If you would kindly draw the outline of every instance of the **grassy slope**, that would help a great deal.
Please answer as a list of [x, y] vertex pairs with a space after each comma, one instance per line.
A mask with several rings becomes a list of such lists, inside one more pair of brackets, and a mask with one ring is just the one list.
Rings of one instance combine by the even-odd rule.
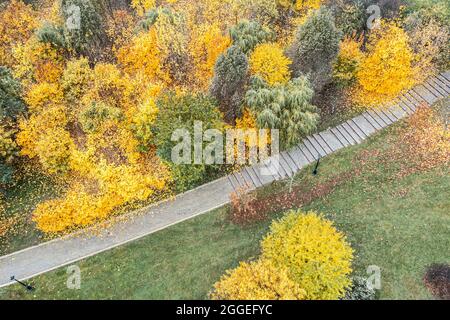
[[29, 174], [25, 174], [15, 186], [2, 191], [7, 206], [6, 215], [15, 218], [16, 224], [13, 231], [6, 236], [0, 239], [0, 255], [2, 255], [22, 249], [25, 247], [31, 246], [41, 242], [45, 239], [43, 234], [36, 229], [34, 224], [31, 220], [31, 214], [37, 204], [47, 199], [53, 198], [58, 195], [59, 189], [57, 185], [47, 177], [35, 172], [30, 172]]
[[[326, 197], [313, 201], [304, 209], [313, 209], [324, 213], [335, 221], [338, 228], [345, 232], [356, 252], [354, 265], [356, 274], [364, 275], [368, 265], [379, 265], [382, 270], [382, 287], [379, 298], [411, 299], [430, 298], [420, 282], [425, 266], [434, 262], [449, 262], [450, 233], [449, 200], [450, 179], [448, 168], [440, 168], [424, 173], [417, 173], [399, 180], [390, 178], [395, 165], [368, 166], [363, 168], [361, 174], [347, 181]], [[176, 225], [135, 242], [98, 255], [78, 263], [82, 273], [81, 290], [68, 290], [65, 285], [67, 277], [65, 267], [35, 278], [31, 281], [38, 287], [31, 295], [18, 286], [0, 289], [0, 298], [38, 298], [51, 299], [60, 298], [179, 299], [205, 299], [212, 285], [226, 269], [236, 266], [240, 260], [256, 257], [259, 250], [259, 241], [267, 230], [269, 221], [243, 228], [232, 225], [226, 219], [226, 207], [210, 213]], [[390, 129], [375, 136], [362, 145], [345, 149], [323, 160], [317, 178], [310, 174], [311, 168], [306, 168], [296, 177], [295, 184], [317, 185], [338, 174], [361, 167], [361, 162], [354, 160], [369, 150], [381, 150], [388, 147], [385, 138], [394, 131]], [[265, 193], [287, 189], [284, 184], [268, 187]], [[364, 161], [370, 164], [370, 157]]]

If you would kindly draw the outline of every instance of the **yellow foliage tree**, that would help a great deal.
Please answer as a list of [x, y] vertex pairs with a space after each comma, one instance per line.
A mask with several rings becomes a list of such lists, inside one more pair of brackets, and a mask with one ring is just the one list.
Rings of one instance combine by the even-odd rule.
[[358, 72], [362, 61], [364, 57], [364, 55], [360, 49], [361, 45], [361, 40], [356, 40], [347, 36], [340, 44], [340, 50], [337, 58], [333, 65], [333, 76], [341, 85], [346, 86], [353, 85], [356, 81]]
[[145, 200], [157, 191], [164, 189], [169, 174], [159, 160], [152, 158], [152, 165], [131, 166], [125, 165], [111, 165], [102, 160], [89, 171], [90, 176], [85, 185], [78, 183], [74, 184], [62, 198], [46, 201], [38, 205], [33, 214], [33, 219], [41, 231], [48, 233], [59, 233], [68, 231], [93, 224], [112, 215], [115, 209], [127, 203]]
[[169, 80], [167, 74], [163, 72], [162, 65], [163, 54], [159, 47], [157, 34], [154, 28], [147, 32], [142, 32], [133, 39], [130, 45], [120, 48], [117, 55], [118, 60], [128, 74], [134, 74], [142, 72], [147, 78], [147, 81], [153, 82], [160, 81], [166, 82]]
[[289, 278], [288, 272], [284, 269], [275, 267], [269, 260], [259, 260], [258, 261], [249, 263], [242, 262], [235, 270], [228, 270], [224, 276], [214, 285], [214, 289], [210, 296], [212, 300], [303, 300], [307, 293], [296, 283]]
[[94, 78], [94, 74], [90, 67], [87, 58], [81, 58], [79, 59], [75, 59], [68, 61], [61, 80], [61, 86], [64, 96], [65, 100], [70, 104], [78, 104], [83, 96], [87, 91], [91, 82]]
[[31, 113], [41, 113], [45, 108], [62, 103], [63, 95], [60, 87], [56, 84], [45, 82], [44, 82], [33, 85], [28, 92], [25, 98], [27, 104]]
[[195, 71], [195, 80], [202, 89], [207, 89], [214, 72], [214, 68], [217, 58], [230, 46], [231, 40], [229, 36], [224, 36], [218, 24], [212, 25], [202, 25], [194, 30], [192, 38], [189, 46], [191, 55], [192, 54]]
[[30, 5], [26, 5], [23, 1], [11, 0], [4, 9], [0, 11], [0, 65], [3, 65], [11, 67], [15, 65], [14, 57], [12, 53], [13, 48], [18, 45], [22, 45], [29, 39], [33, 32], [33, 31], [38, 25], [36, 14]]
[[40, 162], [46, 171], [51, 174], [61, 174], [66, 173], [70, 170], [69, 163], [71, 154], [71, 150], [73, 147], [73, 142], [69, 133], [63, 128], [57, 127], [46, 130], [45, 134], [40, 137], [36, 142], [36, 146], [34, 151], [39, 157]]
[[131, 2], [131, 6], [135, 9], [138, 14], [138, 15], [142, 16], [149, 10], [155, 7], [156, 3], [156, 0], [132, 0]]
[[288, 8], [292, 8], [298, 11], [302, 11], [312, 9], [316, 9], [320, 8], [322, 1], [323, 0], [277, 0], [278, 4], [282, 7], [288, 9]]
[[55, 83], [59, 81], [62, 75], [64, 68], [64, 62], [63, 55], [49, 44], [45, 44], [38, 41], [35, 36], [31, 36], [25, 44], [14, 47], [13, 53], [14, 57], [17, 62], [13, 67], [15, 77], [20, 78], [25, 86], [28, 86], [36, 82], [46, 82]]
[[332, 300], [342, 298], [351, 284], [348, 276], [351, 272], [351, 262], [353, 255], [353, 251], [347, 243], [343, 234], [336, 230], [331, 222], [312, 212], [306, 213], [290, 211], [280, 220], [272, 224], [269, 234], [262, 240], [262, 258], [270, 260], [276, 267], [283, 267], [287, 269], [291, 278], [306, 292], [306, 299]]
[[370, 36], [367, 56], [363, 60], [357, 73], [357, 78], [359, 87], [355, 94], [356, 101], [360, 104], [368, 106], [375, 106], [386, 102], [396, 97], [399, 93], [412, 87], [415, 82], [416, 72], [412, 65], [414, 58], [412, 51], [408, 44], [408, 37], [402, 29], [393, 23], [383, 23], [383, 26], [376, 31]]
[[286, 83], [290, 78], [289, 65], [292, 63], [290, 59], [285, 56], [282, 49], [276, 44], [268, 43], [264, 43], [257, 46], [252, 53], [250, 57], [250, 67], [252, 74], [261, 76], [268, 84], [273, 85], [277, 83]]

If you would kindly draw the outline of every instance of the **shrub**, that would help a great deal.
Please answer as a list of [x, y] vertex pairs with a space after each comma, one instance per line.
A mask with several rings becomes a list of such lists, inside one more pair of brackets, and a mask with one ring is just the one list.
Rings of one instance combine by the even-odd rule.
[[450, 66], [450, 48], [448, 44], [450, 40], [450, 27], [441, 24], [433, 19], [427, 21], [415, 14], [409, 16], [404, 22], [404, 27], [408, 34], [409, 44], [414, 54], [414, 59], [413, 63], [414, 67], [420, 70], [419, 74], [420, 77], [419, 82], [434, 74], [440, 69], [445, 70]]
[[297, 143], [303, 135], [312, 131], [316, 126], [319, 117], [316, 111], [316, 107], [311, 104], [313, 93], [309, 82], [306, 77], [302, 77], [294, 79], [285, 84], [277, 84], [273, 86], [269, 86], [261, 79], [257, 77], [252, 78], [252, 83], [249, 90], [246, 94], [246, 103], [255, 116], [258, 127], [261, 128], [280, 129], [280, 133], [281, 143], [285, 146], [291, 146]]
[[73, 142], [69, 134], [65, 129], [59, 128], [55, 128], [53, 129], [49, 129], [36, 143], [35, 151], [39, 156], [39, 160], [46, 171], [52, 174], [63, 174], [68, 172], [71, 152], [71, 148], [73, 148]]
[[14, 172], [15, 174], [15, 169], [11, 164], [7, 163], [2, 160], [0, 160], [0, 186], [5, 187], [3, 188], [9, 187], [13, 185], [15, 181]]
[[152, 130], [158, 113], [158, 109], [156, 106], [156, 104], [152, 98], [147, 98], [144, 102], [139, 105], [136, 113], [134, 113], [132, 120], [131, 129], [134, 135], [139, 142], [138, 151], [143, 152], [148, 152], [154, 144], [153, 138], [154, 138]]
[[440, 299], [446, 300], [450, 300], [450, 266], [447, 264], [433, 264], [428, 267], [426, 272], [423, 278], [425, 285], [428, 288], [432, 295]]
[[232, 222], [236, 224], [244, 225], [250, 223], [264, 220], [267, 216], [267, 212], [260, 210], [255, 206], [256, 194], [244, 188], [237, 190], [231, 194], [231, 207], [229, 213], [229, 217]]
[[351, 287], [347, 292], [345, 298], [345, 300], [374, 300], [375, 298], [375, 290], [371, 288], [368, 287], [367, 283], [367, 279], [366, 279], [362, 277], [357, 277], [357, 276], [352, 278], [352, 283]]
[[278, 83], [286, 83], [290, 78], [289, 66], [291, 62], [284, 54], [282, 49], [278, 45], [270, 43], [266, 43], [257, 46], [250, 57], [250, 67], [252, 75], [258, 75], [266, 82], [270, 85]]
[[257, 22], [245, 20], [240, 22], [230, 30], [230, 34], [232, 41], [233, 45], [237, 46], [241, 49], [243, 53], [247, 54], [253, 50], [257, 45], [268, 41], [273, 38], [273, 34], [268, 28], [264, 27]]
[[410, 88], [414, 83], [416, 73], [412, 65], [414, 57], [408, 43], [409, 39], [404, 31], [396, 25], [392, 23], [384, 23], [383, 26], [372, 33], [369, 39], [368, 54], [363, 60], [357, 74], [359, 89], [356, 94], [356, 101], [363, 105], [377, 105], [388, 101], [394, 98], [401, 92]]
[[0, 162], [10, 163], [11, 164], [18, 155], [19, 149], [17, 145], [15, 140], [16, 130], [14, 129], [9, 129], [5, 126], [0, 123]]
[[361, 45], [361, 41], [355, 40], [351, 38], [347, 37], [340, 43], [340, 50], [336, 60], [333, 65], [333, 76], [338, 85], [342, 87], [346, 87], [351, 86], [356, 83], [358, 70], [362, 60], [363, 60], [364, 56], [360, 49]]
[[25, 1], [13, 0], [8, 2], [4, 1], [0, 4], [0, 66], [4, 66], [13, 67], [16, 62], [12, 53], [15, 47], [24, 43], [32, 34], [39, 23], [37, 17], [37, 12], [33, 10], [32, 6], [25, 3]]
[[207, 181], [208, 175], [208, 166], [202, 165], [180, 164], [177, 165], [170, 162], [168, 165], [170, 169], [172, 181], [174, 182], [173, 189], [176, 193], [181, 193], [192, 189], [198, 186]]
[[211, 95], [218, 100], [222, 112], [224, 113], [224, 117], [227, 122], [234, 122], [241, 112], [241, 105], [245, 91], [248, 71], [248, 60], [246, 56], [238, 46], [233, 45], [223, 54], [219, 56], [214, 69], [214, 75], [210, 91]]
[[332, 63], [338, 54], [341, 35], [335, 26], [333, 17], [330, 10], [323, 8], [309, 16], [305, 23], [300, 26], [297, 32], [296, 38], [290, 53], [292, 61], [292, 67], [295, 78], [301, 75], [308, 75], [315, 91], [320, 91], [324, 86], [330, 82], [332, 71]]
[[335, 229], [332, 222], [312, 212], [304, 213], [297, 211], [290, 211], [280, 220], [272, 224], [269, 234], [262, 240], [262, 257], [273, 262], [275, 266], [286, 268], [292, 278], [300, 287], [306, 291], [306, 299], [338, 299], [344, 297], [346, 291], [352, 283], [348, 277], [351, 271], [351, 261], [353, 257], [353, 251], [347, 243], [344, 235]]
[[36, 35], [38, 40], [43, 43], [46, 43], [50, 44], [56, 48], [61, 49], [65, 49], [66, 45], [64, 36], [63, 29], [57, 26], [53, 25], [49, 23], [44, 23], [41, 28], [36, 31]]
[[28, 92], [25, 98], [27, 104], [31, 113], [40, 113], [47, 109], [51, 106], [60, 104], [63, 99], [63, 95], [60, 87], [56, 84], [45, 82], [44, 82], [33, 85]]
[[89, 84], [93, 79], [93, 73], [86, 58], [76, 59], [70, 60], [67, 64], [62, 77], [61, 82], [61, 87], [64, 93], [64, 97], [68, 103], [73, 104], [78, 103], [82, 96], [87, 92]]
[[235, 270], [228, 270], [221, 280], [214, 285], [214, 289], [210, 295], [211, 299], [216, 300], [302, 300], [305, 296], [305, 291], [297, 284], [289, 278], [288, 272], [284, 269], [275, 267], [273, 264], [266, 260], [261, 260], [249, 263], [242, 262]]
[[203, 124], [203, 130], [214, 129], [222, 130], [223, 126], [222, 117], [216, 106], [215, 101], [206, 95], [202, 94], [192, 94], [176, 95], [173, 93], [169, 93], [157, 100], [158, 114], [155, 124], [154, 130], [155, 138], [155, 143], [158, 149], [158, 153], [165, 161], [171, 161], [171, 154], [172, 148], [178, 143], [170, 140], [175, 129], [186, 129], [193, 138], [194, 121], [201, 121]]
[[100, 129], [105, 127], [108, 123], [121, 121], [124, 117], [123, 113], [120, 109], [115, 107], [111, 107], [101, 102], [99, 103], [94, 102], [88, 107], [80, 113], [78, 119], [83, 129], [86, 133], [90, 133], [100, 131]]

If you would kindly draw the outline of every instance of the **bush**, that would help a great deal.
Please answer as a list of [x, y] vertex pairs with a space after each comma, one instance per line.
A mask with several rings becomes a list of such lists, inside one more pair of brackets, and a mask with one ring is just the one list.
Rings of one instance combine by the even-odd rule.
[[76, 104], [87, 91], [90, 83], [93, 79], [93, 73], [86, 58], [81, 58], [79, 59], [74, 59], [68, 62], [64, 71], [61, 81], [61, 86], [64, 94], [64, 98], [71, 104]]
[[256, 194], [244, 188], [245, 189], [239, 189], [232, 193], [230, 197], [231, 199], [231, 207], [229, 213], [229, 217], [232, 222], [236, 224], [244, 225], [250, 223], [263, 220], [267, 217], [267, 213], [262, 210], [258, 210], [255, 204], [257, 200]]
[[351, 287], [347, 292], [345, 298], [345, 300], [374, 300], [375, 298], [375, 294], [376, 294], [374, 289], [368, 287], [367, 283], [367, 279], [366, 279], [362, 277], [353, 277], [352, 279], [352, 283]]
[[43, 43], [48, 43], [54, 47], [58, 49], [64, 49], [67, 47], [66, 46], [63, 29], [57, 26], [48, 23], [44, 23], [41, 28], [36, 31], [36, 35], [38, 40]]
[[334, 25], [334, 18], [328, 9], [323, 8], [309, 16], [305, 23], [299, 27], [293, 46], [290, 51], [293, 72], [295, 77], [302, 75], [308, 75], [315, 91], [320, 91], [324, 86], [330, 82], [332, 71], [332, 64], [338, 53], [341, 34]]
[[168, 163], [171, 173], [172, 180], [174, 184], [173, 188], [176, 193], [181, 193], [192, 189], [200, 185], [206, 181], [207, 177], [207, 166], [203, 165], [179, 164], [177, 165], [172, 163]]
[[416, 13], [415, 14], [408, 16], [403, 23], [403, 27], [408, 34], [409, 44], [415, 55], [414, 66], [420, 70], [420, 80], [423, 80], [434, 74], [439, 70], [446, 70], [450, 65], [450, 47], [448, 44], [450, 40], [450, 27], [443, 25], [434, 19], [425, 20]]
[[155, 139], [155, 143], [158, 149], [158, 153], [165, 161], [171, 161], [171, 156], [172, 148], [178, 143], [171, 140], [173, 132], [178, 129], [186, 129], [192, 138], [193, 136], [194, 121], [201, 121], [203, 124], [203, 130], [214, 129], [223, 130], [223, 126], [222, 117], [216, 106], [215, 101], [209, 97], [203, 94], [194, 94], [176, 95], [173, 93], [169, 93], [157, 100], [158, 114], [154, 129]]
[[233, 270], [228, 270], [221, 280], [214, 285], [214, 289], [210, 296], [212, 300], [302, 300], [305, 296], [305, 291], [297, 284], [289, 278], [288, 273], [285, 269], [275, 267], [273, 264], [266, 260], [261, 260], [249, 263], [242, 262], [240, 266]]
[[423, 279], [426, 287], [428, 288], [432, 295], [440, 299], [446, 300], [450, 300], [450, 266], [447, 264], [433, 264], [428, 267]]
[[92, 133], [100, 131], [100, 129], [105, 127], [109, 123], [116, 123], [123, 120], [124, 116], [122, 110], [118, 108], [109, 106], [101, 102], [99, 103], [94, 102], [79, 114], [78, 120], [81, 125], [82, 129], [87, 133]]
[[286, 83], [290, 78], [289, 66], [291, 62], [284, 54], [282, 49], [276, 44], [266, 43], [257, 46], [250, 57], [250, 64], [251, 74], [259, 76], [270, 85], [273, 85], [277, 83]]
[[361, 45], [361, 41], [356, 40], [347, 37], [341, 42], [339, 54], [336, 60], [333, 65], [333, 77], [337, 84], [341, 87], [346, 87], [351, 86], [356, 83], [357, 79], [357, 75], [359, 68], [364, 56], [360, 49]]
[[213, 79], [210, 91], [211, 95], [216, 98], [224, 115], [225, 120], [232, 123], [240, 116], [241, 110], [241, 105], [245, 91], [248, 71], [248, 59], [244, 52], [237, 46], [233, 45], [223, 54], [219, 56], [215, 66]]
[[352, 285], [348, 276], [351, 272], [351, 261], [353, 257], [353, 251], [347, 243], [344, 235], [335, 229], [332, 222], [312, 212], [304, 213], [297, 211], [290, 211], [280, 220], [272, 224], [269, 234], [262, 240], [262, 257], [271, 261], [278, 267], [283, 267], [288, 270], [291, 277], [300, 287], [306, 291], [306, 299], [338, 299], [344, 297], [346, 290]]
[[257, 124], [259, 128], [279, 129], [281, 142], [283, 146], [291, 146], [297, 143], [303, 135], [308, 133], [315, 129], [319, 117], [316, 111], [316, 107], [311, 104], [313, 93], [309, 82], [306, 77], [302, 77], [294, 79], [285, 84], [277, 84], [273, 86], [269, 86], [261, 79], [257, 77], [252, 78], [251, 88], [246, 94], [246, 102], [251, 111], [255, 115]]
[[409, 41], [408, 37], [404, 31], [396, 25], [392, 23], [383, 23], [382, 27], [374, 31], [369, 38], [368, 53], [362, 62], [357, 74], [359, 89], [355, 97], [357, 102], [362, 105], [366, 105], [370, 106], [382, 104], [393, 99], [401, 92], [410, 88], [415, 82], [416, 72], [413, 68], [414, 55], [408, 43]]
[[14, 172], [15, 174], [15, 169], [12, 165], [0, 160], [0, 186], [5, 187], [3, 188], [9, 187], [13, 185], [15, 181]]

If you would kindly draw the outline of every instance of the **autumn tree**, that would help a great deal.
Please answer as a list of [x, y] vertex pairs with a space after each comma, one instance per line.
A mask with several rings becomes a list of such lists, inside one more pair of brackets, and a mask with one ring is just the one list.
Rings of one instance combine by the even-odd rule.
[[299, 27], [294, 44], [290, 51], [293, 72], [295, 77], [302, 75], [308, 75], [315, 91], [320, 91], [324, 86], [330, 82], [332, 71], [332, 63], [337, 55], [339, 50], [339, 43], [341, 35], [335, 26], [333, 15], [328, 9], [322, 8], [310, 16], [305, 23]]
[[250, 56], [250, 69], [252, 74], [260, 76], [264, 81], [271, 85], [278, 83], [286, 83], [290, 78], [290, 72], [289, 68], [291, 61], [284, 54], [282, 49], [278, 45], [271, 43], [266, 43], [257, 46]]
[[306, 213], [298, 211], [290, 211], [281, 219], [272, 223], [270, 231], [262, 241], [262, 258], [270, 260], [275, 266], [286, 268], [290, 276], [306, 293], [306, 300], [334, 300], [344, 297], [346, 290], [351, 286], [351, 281], [348, 277], [352, 270], [351, 263], [353, 256], [353, 250], [347, 242], [344, 234], [335, 229], [332, 222], [312, 212]]
[[195, 74], [194, 81], [198, 83], [198, 86], [203, 89], [208, 88], [214, 73], [214, 66], [219, 56], [231, 45], [231, 38], [223, 34], [218, 24], [213, 25], [201, 25], [194, 29], [192, 37], [189, 46], [189, 51], [192, 57], [193, 66]]
[[26, 4], [22, 1], [18, 0], [13, 0], [4, 5], [6, 6], [0, 10], [0, 65], [12, 67], [15, 62], [13, 52], [13, 48], [19, 45], [23, 45], [31, 36], [38, 24], [37, 15], [31, 6]]
[[241, 105], [245, 91], [248, 73], [248, 59], [244, 52], [237, 46], [233, 45], [223, 54], [219, 56], [214, 69], [214, 76], [210, 90], [211, 95], [216, 98], [219, 103], [221, 111], [224, 113], [224, 117], [227, 122], [234, 122], [236, 118], [240, 115], [241, 109]]
[[256, 121], [259, 128], [279, 129], [280, 133], [281, 143], [285, 146], [291, 146], [299, 142], [302, 136], [311, 132], [316, 127], [319, 117], [317, 113], [316, 107], [310, 104], [314, 93], [307, 78], [303, 76], [292, 80], [284, 84], [277, 84], [270, 86], [260, 78], [256, 77], [252, 78], [250, 89], [246, 94], [246, 103], [256, 117]]
[[259, 260], [250, 263], [242, 262], [235, 270], [228, 270], [214, 286], [213, 290], [210, 294], [211, 299], [216, 300], [303, 300], [307, 293], [296, 283], [290, 278], [286, 269], [275, 267], [269, 260]]
[[358, 39], [354, 39], [350, 37], [345, 37], [340, 44], [339, 54], [333, 64], [333, 77], [339, 86], [343, 87], [347, 87], [351, 86], [355, 84], [357, 80], [357, 74], [359, 70], [362, 61], [364, 57], [364, 54], [361, 50], [362, 42]]
[[408, 43], [408, 38], [405, 32], [395, 24], [391, 23], [385, 23], [383, 27], [373, 32], [369, 40], [368, 53], [362, 62], [357, 75], [359, 88], [355, 95], [356, 101], [363, 105], [375, 105], [383, 103], [394, 98], [401, 92], [409, 88], [414, 84], [415, 76], [415, 71], [412, 65], [414, 57], [413, 53]]
[[448, 44], [450, 40], [450, 28], [448, 25], [444, 25], [435, 18], [426, 19], [416, 14], [411, 14], [404, 20], [402, 29], [407, 32], [410, 47], [414, 54], [413, 66], [420, 71], [418, 80], [423, 80], [441, 70], [446, 70], [450, 65], [450, 48]]

